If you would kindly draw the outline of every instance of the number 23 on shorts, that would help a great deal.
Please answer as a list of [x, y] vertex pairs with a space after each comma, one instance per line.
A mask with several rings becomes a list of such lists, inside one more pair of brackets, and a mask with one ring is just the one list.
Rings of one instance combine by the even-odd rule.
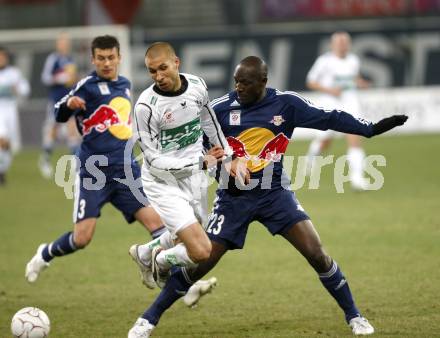
[[225, 217], [223, 214], [219, 215], [216, 213], [212, 213], [208, 221], [208, 225], [206, 231], [207, 233], [211, 233], [212, 234], [217, 235], [221, 232], [222, 226], [223, 222], [224, 224]]

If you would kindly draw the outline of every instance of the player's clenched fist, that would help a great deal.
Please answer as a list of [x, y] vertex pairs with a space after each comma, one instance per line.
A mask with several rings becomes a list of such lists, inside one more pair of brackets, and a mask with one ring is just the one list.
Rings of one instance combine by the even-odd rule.
[[81, 98], [77, 96], [71, 96], [67, 101], [67, 107], [72, 110], [76, 110], [80, 109], [82, 110], [86, 110], [86, 106], [85, 101]]
[[217, 145], [209, 149], [205, 156], [204, 157], [203, 165], [203, 169], [207, 169], [216, 166], [218, 162], [220, 162], [224, 156], [224, 150], [221, 146]]

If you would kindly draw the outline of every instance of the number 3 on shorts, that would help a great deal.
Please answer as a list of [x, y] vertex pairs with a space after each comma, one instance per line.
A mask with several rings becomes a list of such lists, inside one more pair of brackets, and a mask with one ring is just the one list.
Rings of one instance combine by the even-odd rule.
[[86, 203], [85, 199], [81, 199], [79, 203], [79, 206], [77, 215], [78, 219], [82, 219], [84, 217], [85, 211], [85, 207]]
[[215, 212], [214, 214], [212, 214], [208, 222], [208, 226], [206, 230], [207, 233], [211, 233], [215, 235], [218, 235], [221, 231], [222, 224], [224, 223], [225, 218], [223, 214], [219, 215], [218, 216]]

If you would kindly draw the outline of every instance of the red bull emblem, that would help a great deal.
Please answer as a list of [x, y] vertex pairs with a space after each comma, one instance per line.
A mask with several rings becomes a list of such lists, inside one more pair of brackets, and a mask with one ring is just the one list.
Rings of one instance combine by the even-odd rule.
[[87, 135], [94, 129], [99, 132], [102, 133], [112, 126], [117, 125], [122, 123], [116, 111], [111, 107], [107, 105], [101, 105], [96, 109], [94, 113], [91, 114], [89, 118], [83, 120], [82, 124], [82, 129], [83, 135]]
[[264, 159], [270, 161], [276, 162], [280, 161], [282, 156], [285, 152], [289, 143], [289, 139], [282, 133], [281, 133], [267, 143], [266, 144], [261, 151], [258, 156], [259, 159]]
[[282, 133], [279, 133], [278, 135], [269, 139], [262, 147], [258, 147], [258, 153], [254, 154], [249, 153], [244, 142], [238, 138], [230, 136], [227, 139], [229, 145], [232, 149], [234, 153], [237, 157], [241, 157], [249, 160], [248, 166], [251, 171], [258, 171], [271, 162], [279, 162], [286, 150], [289, 143], [289, 139]]
[[243, 157], [249, 159], [250, 157], [245, 148], [245, 146], [243, 142], [242, 142], [237, 138], [230, 136], [226, 138], [229, 145], [232, 149], [234, 154], [238, 157]]
[[280, 126], [284, 121], [285, 123], [285, 121], [282, 115], [275, 115], [270, 122], [271, 123], [272, 123], [276, 126]]

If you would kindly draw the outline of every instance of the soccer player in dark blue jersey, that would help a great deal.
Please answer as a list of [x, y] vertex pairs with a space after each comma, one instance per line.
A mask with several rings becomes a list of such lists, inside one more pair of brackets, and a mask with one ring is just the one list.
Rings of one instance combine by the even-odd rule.
[[[46, 117], [43, 123], [42, 134], [42, 146], [43, 150], [38, 163], [40, 171], [43, 177], [48, 178], [52, 177], [53, 171], [51, 161], [54, 145], [59, 129], [59, 124], [55, 122], [54, 111], [54, 104], [60, 100], [69, 93], [73, 86], [77, 81], [77, 72], [75, 63], [71, 55], [71, 41], [69, 37], [66, 33], [61, 33], [56, 40], [56, 50], [47, 56], [41, 76], [41, 81], [48, 89], [49, 98], [47, 106]], [[80, 142], [80, 138], [75, 125], [74, 119], [70, 119], [65, 126], [67, 130], [66, 140], [72, 154], [74, 155]]]
[[134, 159], [131, 149], [132, 140], [130, 86], [129, 80], [117, 74], [120, 61], [119, 42], [114, 36], [98, 36], [92, 41], [91, 50], [95, 71], [77, 83], [76, 87], [55, 105], [56, 122], [66, 122], [73, 115], [83, 138], [78, 154], [73, 217], [74, 229], [66, 233], [51, 243], [40, 245], [36, 253], [26, 266], [25, 277], [30, 283], [35, 282], [41, 272], [47, 267], [53, 258], [69, 254], [87, 246], [92, 239], [100, 212], [104, 204], [110, 203], [122, 212], [128, 223], [138, 220], [149, 230], [153, 237], [157, 237], [165, 230], [157, 213], [150, 207], [143, 192], [135, 183], [140, 177], [140, 168]]
[[[405, 123], [407, 115], [395, 115], [375, 123], [355, 118], [346, 112], [335, 110], [327, 111], [315, 106], [294, 92], [283, 92], [267, 87], [267, 67], [263, 60], [253, 55], [242, 60], [235, 70], [234, 76], [236, 90], [212, 102], [213, 107], [224, 134], [237, 157], [241, 157], [247, 164], [253, 189], [240, 189], [238, 185], [225, 184], [226, 189], [221, 189], [222, 183], [221, 179], [212, 213], [206, 231], [213, 245], [210, 258], [191, 271], [179, 268], [173, 271], [162, 291], [153, 303], [138, 320], [137, 334], [129, 338], [148, 337], [164, 312], [187, 290], [184, 300], [187, 305], [194, 305], [204, 291], [195, 282], [211, 270], [228, 250], [241, 249], [244, 245], [246, 235], [249, 224], [254, 221], [260, 221], [272, 235], [281, 235], [304, 256], [318, 275], [321, 282], [344, 312], [346, 320], [355, 335], [373, 334], [375, 328], [363, 317], [355, 304], [347, 281], [338, 264], [324, 251], [318, 234], [309, 217], [299, 203], [293, 191], [284, 188], [289, 179], [283, 175], [282, 160], [295, 127], [299, 127], [323, 130], [331, 129], [336, 131], [370, 137], [380, 134]], [[263, 173], [270, 166], [272, 174], [268, 177]]]

